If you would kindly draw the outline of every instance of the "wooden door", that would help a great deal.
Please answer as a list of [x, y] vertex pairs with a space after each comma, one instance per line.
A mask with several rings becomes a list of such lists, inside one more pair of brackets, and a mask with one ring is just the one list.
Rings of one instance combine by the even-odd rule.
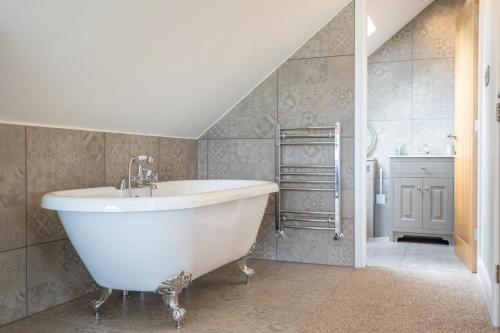
[[478, 40], [478, 0], [468, 0], [459, 12], [456, 22], [455, 81], [455, 134], [456, 138], [455, 147], [456, 154], [455, 159], [455, 178], [454, 182], [455, 196], [454, 213], [455, 211], [454, 234], [455, 251], [457, 255], [472, 272], [477, 272], [477, 243], [475, 238], [476, 220], [476, 196], [477, 134], [475, 130], [475, 123], [477, 119]]
[[453, 229], [453, 178], [423, 178], [423, 229], [443, 230], [447, 230], [451, 232]]
[[393, 200], [394, 204], [394, 227], [399, 228], [418, 229], [422, 229], [422, 178], [394, 178]]

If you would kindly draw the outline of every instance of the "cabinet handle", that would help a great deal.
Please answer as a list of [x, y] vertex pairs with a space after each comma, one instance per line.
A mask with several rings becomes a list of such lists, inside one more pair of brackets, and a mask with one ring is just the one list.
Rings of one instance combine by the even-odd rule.
[[427, 191], [429, 191], [429, 187], [428, 188], [427, 186], [423, 188]]
[[420, 169], [424, 170], [425, 168], [426, 170], [425, 166], [420, 166]]
[[421, 191], [421, 187], [419, 186], [415, 189], [417, 189], [417, 191]]

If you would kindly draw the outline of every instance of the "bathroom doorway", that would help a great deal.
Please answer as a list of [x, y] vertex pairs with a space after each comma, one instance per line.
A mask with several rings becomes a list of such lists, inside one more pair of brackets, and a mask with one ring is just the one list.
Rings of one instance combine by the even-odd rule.
[[[473, 233], [475, 229], [475, 175], [477, 136], [473, 126], [477, 118], [477, 22], [469, 19], [477, 16], [477, 0], [432, 0], [373, 52], [369, 51], [367, 70], [367, 206], [367, 265], [414, 269], [427, 269], [475, 272], [476, 246]], [[368, 19], [368, 35], [370, 31], [370, 20], [376, 30], [377, 21]]]
[[[476, 194], [470, 196], [476, 202], [477, 220], [477, 232], [473, 223], [475, 214], [468, 208], [470, 214], [467, 243], [468, 247], [477, 248], [477, 274], [493, 325], [500, 326], [500, 286], [497, 281], [500, 264], [500, 173], [500, 116], [500, 73], [498, 60], [500, 56], [500, 41], [497, 37], [500, 30], [500, 24], [497, 19], [500, 14], [500, 3], [494, 0], [451, 0], [440, 2], [445, 4], [462, 3], [454, 13], [457, 17], [466, 3], [479, 3], [479, 15], [471, 16], [479, 27], [477, 66], [477, 76], [465, 81], [470, 84], [477, 80], [478, 117], [477, 122], [473, 119], [469, 132], [473, 130], [471, 137], [478, 136], [476, 166], [476, 186], [472, 180], [467, 180], [462, 183], [470, 192], [477, 186]], [[414, 98], [427, 91], [427, 97], [440, 96], [441, 104], [437, 103], [437, 111], [430, 113], [429, 121], [421, 126], [396, 126], [397, 118], [391, 118], [387, 120], [397, 134], [396, 141], [390, 141], [391, 126], [380, 127], [380, 132], [375, 128], [375, 144], [380, 148], [385, 140], [392, 144], [384, 146], [388, 149], [387, 155], [396, 155], [401, 161], [395, 166], [400, 176], [404, 176], [397, 185], [399, 189], [404, 189], [405, 201], [399, 201], [401, 209], [407, 216], [406, 223], [410, 226], [423, 219], [423, 213], [442, 211], [442, 205], [436, 205], [431, 202], [431, 209], [419, 210], [412, 209], [423, 204], [423, 199], [419, 199], [418, 191], [428, 191], [425, 187], [438, 186], [424, 181], [409, 181], [430, 166], [421, 164], [416, 167], [404, 160], [410, 149], [415, 149], [414, 138], [434, 142], [438, 133], [442, 141], [447, 140], [442, 158], [453, 158], [451, 187], [461, 180], [455, 172], [455, 156], [445, 156], [451, 146], [453, 155], [460, 147], [456, 144], [454, 136], [458, 137], [460, 128], [455, 126], [455, 113], [459, 110], [453, 101], [453, 118], [451, 136], [444, 139], [438, 130], [432, 131], [417, 137], [413, 134], [416, 130], [425, 129], [425, 125], [437, 126], [442, 123], [437, 116], [450, 104], [443, 103], [444, 93], [434, 94], [450, 82], [455, 83], [455, 68], [453, 67], [453, 76], [445, 80], [422, 81], [420, 85], [414, 79], [427, 77], [418, 75], [423, 70], [426, 61], [439, 60], [439, 57], [424, 59], [423, 54], [433, 51], [433, 47], [424, 47], [421, 54], [414, 47], [426, 46], [421, 41], [432, 35], [432, 25], [429, 29], [421, 28], [420, 23], [425, 22], [425, 15], [420, 21], [411, 27], [411, 32], [405, 34], [403, 28], [378, 56], [392, 59], [385, 62], [380, 61], [380, 66], [398, 63], [397, 57], [407, 56], [399, 62], [411, 62], [409, 87], [411, 92], [404, 94], [404, 87], [387, 85], [391, 82], [392, 73], [396, 78], [406, 74], [402, 70], [390, 72], [381, 70], [373, 72], [375, 62], [369, 49], [367, 53], [357, 58], [356, 67], [356, 83], [362, 93], [356, 106], [357, 122], [356, 132], [367, 144], [356, 149], [358, 171], [357, 178], [370, 172], [366, 165], [366, 160], [360, 157], [372, 141], [368, 140], [368, 126], [379, 120], [371, 119], [373, 96], [370, 91], [374, 84], [373, 73], [381, 75], [379, 91], [385, 89], [394, 94], [410, 98], [410, 112], [418, 106], [418, 111], [425, 111], [426, 106], [432, 106], [432, 98], [425, 99], [423, 103], [415, 103]], [[373, 169], [373, 181], [364, 176], [356, 188], [358, 201], [356, 227], [356, 267], [364, 267], [368, 265], [387, 266], [391, 268], [402, 269], [406, 268], [431, 269], [425, 272], [437, 277], [444, 275], [443, 270], [452, 270], [451, 274], [466, 274], [470, 276], [472, 270], [455, 254], [455, 246], [425, 243], [424, 240], [437, 240], [430, 237], [414, 239], [405, 235], [396, 235], [400, 241], [394, 243], [394, 234], [383, 237], [372, 237], [368, 232], [368, 214], [364, 214], [364, 209], [370, 210], [370, 205], [366, 203], [373, 197], [373, 214], [374, 224], [373, 233], [382, 232], [393, 226], [393, 215], [383, 209], [391, 207], [391, 192], [395, 190], [385, 173], [381, 183], [378, 175], [380, 164]], [[356, 46], [358, 51], [364, 52], [369, 44], [369, 38], [362, 33], [367, 30], [367, 18], [370, 14], [369, 0], [359, 0], [357, 7], [357, 29]], [[439, 36], [435, 43], [429, 44], [438, 47], [438, 54], [446, 51], [448, 46], [443, 39], [447, 34], [443, 26], [438, 24]], [[439, 147], [432, 144], [421, 148], [425, 155], [434, 155]], [[377, 217], [385, 213], [389, 217], [381, 221], [390, 221], [385, 228], [377, 227]], [[439, 74], [438, 67], [432, 66], [422, 73], [429, 75]], [[386, 205], [376, 203], [376, 194], [385, 195]], [[430, 168], [433, 173], [450, 170], [441, 164], [440, 168]], [[439, 199], [446, 195], [442, 188], [433, 192]], [[439, 238], [452, 244], [457, 234], [448, 233], [451, 239]], [[401, 139], [410, 136], [406, 146], [398, 144]], [[443, 219], [432, 218], [431, 222], [442, 223]], [[426, 10], [437, 4], [437, 0], [427, 5]], [[396, 99], [388, 99], [386, 105], [391, 105]], [[452, 205], [452, 214], [455, 214], [456, 201]], [[377, 20], [372, 17], [373, 25], [377, 28]], [[370, 189], [370, 181], [374, 192], [364, 192]], [[380, 196], [378, 201], [383, 203], [384, 196]], [[408, 39], [412, 43], [410, 48], [407, 47]], [[453, 216], [453, 232], [456, 226]], [[411, 59], [417, 52], [419, 57]], [[443, 11], [444, 16], [451, 11]], [[411, 178], [405, 176], [412, 172]], [[454, 28], [454, 37], [458, 37]], [[474, 166], [474, 157], [470, 163]], [[403, 109], [398, 104], [396, 109]], [[452, 45], [455, 49], [455, 40]], [[449, 90], [455, 92], [455, 88]]]

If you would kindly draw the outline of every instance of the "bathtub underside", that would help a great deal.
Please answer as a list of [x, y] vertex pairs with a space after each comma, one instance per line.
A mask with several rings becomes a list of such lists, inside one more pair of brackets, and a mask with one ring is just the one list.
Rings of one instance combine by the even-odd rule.
[[[182, 321], [186, 314], [186, 309], [180, 306], [179, 301], [179, 297], [183, 290], [191, 285], [192, 279], [192, 273], [182, 271], [170, 277], [160, 284], [155, 293], [161, 296], [164, 303], [170, 310], [172, 318], [176, 324], [176, 328], [179, 329], [182, 327]], [[101, 287], [100, 294], [98, 298], [91, 301], [90, 306], [98, 318], [101, 314], [102, 307], [110, 297], [114, 289]], [[252, 277], [255, 273], [254, 269], [247, 267], [247, 258], [255, 248], [255, 241], [252, 246], [244, 257], [237, 260], [238, 266], [245, 276], [246, 278], [246, 283], [249, 283]], [[127, 291], [123, 291], [123, 296], [127, 295]]]

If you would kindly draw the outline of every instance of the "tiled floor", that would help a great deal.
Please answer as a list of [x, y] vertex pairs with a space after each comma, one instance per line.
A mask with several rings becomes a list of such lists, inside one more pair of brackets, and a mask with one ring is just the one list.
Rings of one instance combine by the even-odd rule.
[[367, 241], [367, 266], [379, 266], [383, 267], [407, 269], [430, 270], [468, 272], [467, 268], [463, 264], [454, 253], [454, 247], [447, 245], [412, 242], [392, 242], [386, 237], [372, 238]]
[[[245, 280], [235, 262], [195, 280], [192, 285], [181, 297], [181, 303], [188, 312], [181, 332], [297, 332], [329, 295], [352, 270], [351, 268], [257, 260], [251, 260], [248, 265], [258, 272], [250, 284], [244, 284]], [[104, 306], [101, 318], [96, 320], [88, 307], [89, 297], [84, 297], [11, 324], [0, 329], [0, 333], [17, 332], [77, 332], [81, 333], [100, 332], [175, 332], [174, 324], [158, 295], [133, 293], [123, 302], [118, 293], [113, 295]]]

